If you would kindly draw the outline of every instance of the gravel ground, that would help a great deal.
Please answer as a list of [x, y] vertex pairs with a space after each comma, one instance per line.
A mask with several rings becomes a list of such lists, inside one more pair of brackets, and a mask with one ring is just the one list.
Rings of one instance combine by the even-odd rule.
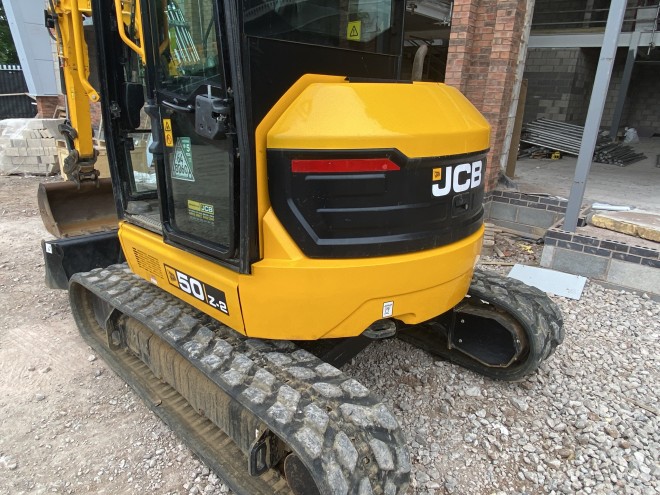
[[[536, 374], [519, 383], [494, 382], [434, 358], [398, 340], [376, 342], [344, 370], [381, 395], [403, 425], [413, 461], [412, 493], [431, 494], [599, 493], [660, 494], [660, 402], [658, 398], [660, 367], [660, 305], [644, 296], [609, 290], [588, 282], [580, 301], [555, 298], [565, 315], [566, 341]], [[43, 264], [37, 243], [46, 235], [37, 216], [35, 195], [38, 178], [0, 178], [0, 306], [5, 309], [0, 314], [0, 494], [47, 493], [125, 493], [214, 494], [230, 492], [134, 394], [82, 343], [68, 310], [65, 292], [43, 289]], [[536, 264], [539, 247], [501, 238], [498, 242], [506, 260]]]
[[413, 461], [413, 488], [416, 493], [484, 494], [501, 493], [631, 493], [660, 494], [660, 428], [658, 392], [660, 369], [660, 305], [647, 298], [610, 290], [589, 282], [580, 301], [556, 298], [564, 314], [567, 333], [565, 342], [536, 374], [519, 383], [495, 382], [441, 361], [435, 361], [424, 352], [397, 341], [383, 342], [372, 346], [348, 372], [385, 398], [385, 402], [394, 410], [408, 437]]

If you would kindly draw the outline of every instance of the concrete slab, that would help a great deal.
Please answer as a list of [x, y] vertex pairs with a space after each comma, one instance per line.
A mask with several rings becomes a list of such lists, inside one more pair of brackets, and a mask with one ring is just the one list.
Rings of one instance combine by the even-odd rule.
[[612, 283], [623, 286], [655, 293], [660, 293], [660, 270], [613, 259], [611, 259], [606, 281]]
[[591, 219], [591, 223], [597, 227], [604, 228], [609, 230], [639, 237], [660, 243], [660, 214], [639, 210], [631, 211], [596, 212]]
[[605, 279], [608, 272], [609, 264], [611, 260], [609, 258], [573, 251], [566, 249], [556, 248], [554, 252], [552, 268], [561, 271], [568, 273], [577, 274], [590, 278]]
[[549, 228], [556, 223], [558, 219], [562, 217], [559, 213], [532, 208], [524, 207], [520, 206], [518, 210], [517, 222], [523, 224], [532, 226]]

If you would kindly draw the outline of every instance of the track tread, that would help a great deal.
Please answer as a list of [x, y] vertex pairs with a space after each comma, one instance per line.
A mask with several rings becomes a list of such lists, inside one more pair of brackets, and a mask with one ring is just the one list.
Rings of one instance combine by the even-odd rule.
[[450, 359], [456, 363], [490, 377], [510, 381], [518, 380], [535, 371], [545, 359], [547, 359], [564, 340], [563, 318], [559, 307], [542, 291], [517, 280], [503, 276], [497, 273], [476, 268], [468, 294], [472, 297], [477, 297], [507, 311], [516, 317], [525, 330], [528, 337], [529, 352], [524, 361], [508, 368], [487, 368], [458, 353], [453, 353]]
[[230, 396], [257, 417], [274, 433], [288, 443], [313, 474], [322, 493], [342, 495], [356, 493], [404, 493], [407, 489], [411, 468], [403, 434], [395, 418], [379, 400], [357, 381], [290, 342], [249, 339], [135, 275], [124, 264], [75, 275], [70, 282], [82, 285], [99, 297], [109, 302], [121, 312], [142, 322]]

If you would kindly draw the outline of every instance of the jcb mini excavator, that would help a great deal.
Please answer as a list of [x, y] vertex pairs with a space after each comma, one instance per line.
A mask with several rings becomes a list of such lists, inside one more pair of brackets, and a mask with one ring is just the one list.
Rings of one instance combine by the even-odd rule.
[[[73, 315], [85, 339], [237, 494], [395, 494], [406, 492], [411, 468], [403, 434], [393, 414], [367, 388], [338, 369], [374, 340], [397, 337], [489, 377], [513, 381], [533, 372], [563, 339], [561, 314], [542, 292], [512, 280], [473, 269], [481, 249], [485, 167], [489, 140], [489, 124], [457, 90], [442, 84], [401, 80], [404, 0], [51, 0], [45, 22], [58, 39], [70, 121], [60, 127], [71, 150], [63, 166], [69, 182], [42, 185], [38, 198], [46, 227], [57, 238], [43, 242], [48, 286], [69, 290]], [[98, 177], [88, 102], [101, 101], [110, 178]], [[90, 60], [98, 66], [98, 83], [90, 82]]]

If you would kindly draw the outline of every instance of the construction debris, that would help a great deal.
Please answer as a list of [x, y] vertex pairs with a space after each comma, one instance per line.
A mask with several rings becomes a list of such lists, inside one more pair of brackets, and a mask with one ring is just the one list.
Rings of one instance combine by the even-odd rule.
[[[534, 146], [525, 150], [521, 150], [520, 156], [543, 157], [552, 157], [553, 152], [560, 152], [578, 157], [585, 127], [547, 119], [538, 119], [538, 120], [524, 124], [520, 141]], [[629, 145], [614, 143], [608, 136], [598, 135], [594, 155], [594, 161], [601, 163], [607, 163], [622, 166], [626, 166], [646, 158], [643, 153], [638, 153]]]
[[576, 300], [580, 299], [587, 279], [584, 277], [538, 267], [515, 264], [507, 276], [516, 279], [546, 292]]
[[601, 163], [607, 163], [622, 166], [626, 166], [636, 162], [648, 158], [642, 153], [636, 153], [634, 149], [631, 146], [623, 144], [612, 143], [597, 150], [594, 154], [594, 161]]

